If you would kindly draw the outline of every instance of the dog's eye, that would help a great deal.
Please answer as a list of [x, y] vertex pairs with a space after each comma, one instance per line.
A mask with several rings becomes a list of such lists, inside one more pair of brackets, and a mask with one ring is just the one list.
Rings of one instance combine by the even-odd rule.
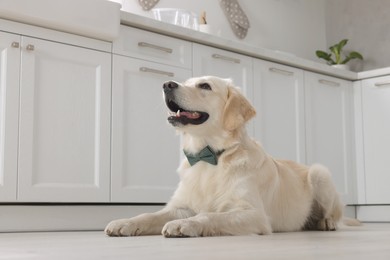
[[198, 85], [198, 88], [206, 90], [212, 90], [209, 84], [207, 83], [202, 83]]

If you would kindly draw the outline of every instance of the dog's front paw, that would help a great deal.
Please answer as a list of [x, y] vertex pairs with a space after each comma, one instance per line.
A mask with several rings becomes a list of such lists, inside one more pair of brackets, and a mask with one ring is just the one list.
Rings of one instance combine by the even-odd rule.
[[142, 229], [136, 222], [131, 219], [118, 219], [120, 220], [115, 220], [110, 222], [106, 227], [105, 229], [105, 233], [109, 236], [137, 236], [141, 234], [142, 233]]
[[335, 231], [337, 228], [337, 222], [335, 221], [331, 218], [326, 218], [328, 219], [323, 219], [319, 221], [318, 225], [318, 229], [322, 231]]
[[194, 237], [201, 236], [202, 234], [202, 228], [200, 223], [196, 221], [186, 219], [182, 219], [180, 220], [176, 220], [166, 223], [162, 230], [162, 234], [166, 237]]

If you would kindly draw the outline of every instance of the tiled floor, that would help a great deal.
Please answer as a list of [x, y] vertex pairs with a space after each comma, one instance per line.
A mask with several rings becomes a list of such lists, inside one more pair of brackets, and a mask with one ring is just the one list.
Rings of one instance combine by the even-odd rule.
[[390, 223], [384, 224], [366, 224], [361, 227], [345, 227], [335, 232], [309, 232], [279, 233], [267, 236], [210, 237], [202, 238], [165, 238], [161, 236], [136, 237], [118, 238], [105, 236], [102, 231], [94, 232], [58, 232], [36, 233], [6, 233], [0, 234], [0, 259], [48, 259], [52, 260], [67, 259], [153, 259], [178, 259], [182, 260], [201, 259], [311, 259], [319, 260], [324, 259], [367, 259], [371, 260], [390, 259]]

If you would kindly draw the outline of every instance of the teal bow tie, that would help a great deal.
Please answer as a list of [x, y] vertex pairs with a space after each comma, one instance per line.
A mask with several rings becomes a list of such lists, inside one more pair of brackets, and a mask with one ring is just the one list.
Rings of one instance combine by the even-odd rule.
[[187, 159], [191, 166], [195, 165], [196, 163], [200, 161], [204, 161], [209, 163], [213, 165], [217, 165], [218, 163], [218, 157], [225, 151], [223, 150], [216, 152], [214, 152], [212, 148], [210, 146], [206, 146], [205, 148], [201, 150], [198, 154], [192, 155], [194, 154], [187, 153], [185, 150], [184, 152], [187, 158]]

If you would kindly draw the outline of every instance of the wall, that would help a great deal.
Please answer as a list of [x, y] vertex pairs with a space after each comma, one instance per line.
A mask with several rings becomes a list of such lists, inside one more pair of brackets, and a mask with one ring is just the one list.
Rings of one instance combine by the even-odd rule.
[[[154, 8], [172, 7], [190, 10], [199, 14], [201, 11], [205, 10], [207, 14], [207, 19], [215, 34], [225, 38], [233, 39], [257, 46], [294, 54], [298, 56], [312, 60], [318, 61], [315, 55], [315, 50], [326, 48], [326, 36], [324, 12], [324, 0], [259, 0], [255, 1], [251, 0], [239, 0], [240, 5], [249, 18], [251, 25], [247, 36], [244, 40], [240, 40], [233, 35], [228, 22], [219, 4], [219, 0], [161, 0]], [[136, 0], [123, 0], [123, 8], [127, 11], [145, 16], [151, 16], [150, 12], [144, 12]]]
[[390, 17], [389, 13], [390, 7], [390, 1], [386, 0], [326, 0], [325, 6], [326, 14], [326, 31], [327, 47], [347, 37], [350, 41], [346, 47], [346, 51], [351, 50], [359, 51], [364, 57], [364, 62], [350, 62], [354, 71], [368, 70], [390, 66]]
[[[388, 13], [390, 6], [390, 0], [288, 0], [239, 0], [240, 5], [246, 13], [251, 23], [251, 27], [246, 38], [242, 40], [237, 39], [232, 32], [225, 16], [219, 5], [219, 0], [160, 0], [155, 8], [173, 7], [191, 10], [199, 14], [204, 9], [207, 13], [208, 22], [214, 29], [214, 33], [224, 38], [232, 39], [253, 45], [290, 53], [311, 60], [321, 62], [314, 54], [317, 49], [325, 50], [330, 46], [344, 38], [348, 38], [349, 42], [345, 49], [346, 51], [355, 50], [361, 52], [365, 58], [364, 62], [352, 61], [351, 66], [354, 71], [368, 70], [390, 66], [390, 52], [388, 48], [390, 44], [390, 17]], [[150, 12], [143, 11], [136, 0], [122, 0], [125, 10], [144, 16], [151, 16]]]

